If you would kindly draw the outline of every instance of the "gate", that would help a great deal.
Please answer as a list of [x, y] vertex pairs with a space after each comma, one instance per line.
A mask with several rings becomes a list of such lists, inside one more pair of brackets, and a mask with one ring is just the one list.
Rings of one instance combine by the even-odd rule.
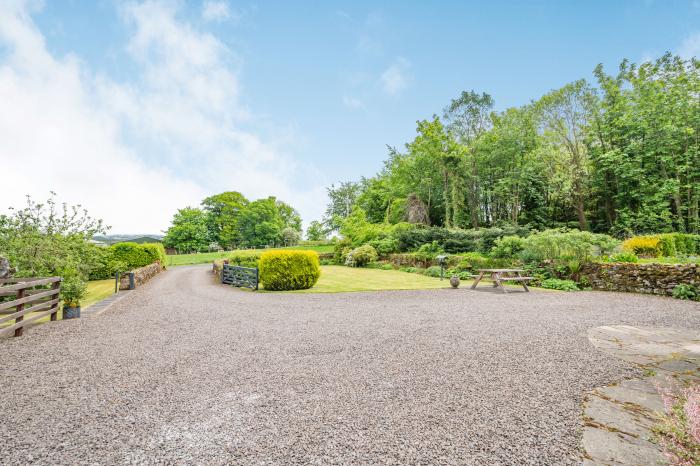
[[258, 290], [259, 277], [257, 268], [249, 268], [225, 264], [224, 263], [221, 278], [223, 284], [231, 285], [237, 287], [241, 287], [250, 288], [254, 290]]

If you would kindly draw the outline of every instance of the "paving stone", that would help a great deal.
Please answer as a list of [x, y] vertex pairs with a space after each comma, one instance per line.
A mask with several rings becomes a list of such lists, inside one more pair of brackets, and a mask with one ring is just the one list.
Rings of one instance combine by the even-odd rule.
[[657, 445], [647, 441], [637, 439], [623, 434], [612, 432], [597, 428], [585, 427], [583, 434], [583, 444], [591, 464], [600, 465], [632, 465], [636, 466], [643, 465], [647, 466], [667, 464], [665, 457]]

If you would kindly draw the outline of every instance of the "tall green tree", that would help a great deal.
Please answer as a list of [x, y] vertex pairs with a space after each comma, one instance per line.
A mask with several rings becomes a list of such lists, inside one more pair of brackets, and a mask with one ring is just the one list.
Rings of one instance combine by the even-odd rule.
[[191, 207], [179, 209], [174, 216], [171, 224], [162, 240], [164, 247], [176, 249], [180, 253], [186, 253], [199, 252], [207, 250], [209, 243], [208, 216], [203, 210]]
[[228, 191], [205, 198], [201, 204], [207, 215], [207, 227], [210, 241], [216, 242], [221, 247], [227, 249], [232, 249], [238, 245], [240, 241], [240, 237], [238, 229], [238, 218], [249, 202], [241, 193], [234, 191]]

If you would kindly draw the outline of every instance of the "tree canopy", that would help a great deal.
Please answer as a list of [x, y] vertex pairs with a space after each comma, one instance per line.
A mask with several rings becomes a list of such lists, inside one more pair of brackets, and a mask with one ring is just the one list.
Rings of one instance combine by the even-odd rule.
[[450, 102], [441, 115], [418, 121], [415, 138], [401, 150], [390, 147], [383, 169], [373, 177], [329, 187], [329, 202], [324, 219], [327, 230], [336, 230], [360, 208], [364, 222], [396, 224], [402, 222], [460, 228], [475, 228], [514, 224], [540, 229], [565, 226], [623, 236], [639, 233], [678, 231], [700, 233], [700, 62], [667, 54], [655, 61], [638, 65], [623, 61], [616, 75], [608, 75], [600, 64], [594, 71], [595, 85], [581, 79], [552, 91], [522, 107], [494, 111], [494, 99], [486, 93], [466, 91]]

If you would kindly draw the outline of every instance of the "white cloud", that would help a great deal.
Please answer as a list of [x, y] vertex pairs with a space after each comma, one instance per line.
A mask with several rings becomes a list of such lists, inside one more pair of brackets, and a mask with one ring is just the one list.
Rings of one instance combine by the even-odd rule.
[[407, 88], [411, 80], [409, 75], [410, 63], [409, 61], [399, 56], [381, 75], [380, 78], [383, 90], [388, 94], [393, 96], [398, 94]]
[[687, 59], [694, 57], [700, 58], [700, 33], [695, 33], [684, 40], [679, 49], [678, 53], [682, 58]]
[[351, 109], [365, 109], [365, 105], [364, 104], [360, 99], [352, 97], [347, 96], [343, 96], [343, 104], [347, 107]]
[[[213, 36], [179, 21], [170, 4], [147, 2], [123, 6], [123, 16], [134, 30], [127, 48], [140, 70], [134, 82], [120, 83], [94, 73], [74, 56], [54, 57], [46, 49], [44, 37], [34, 24], [24, 2], [0, 3], [0, 46], [9, 51], [0, 63], [0, 165], [2, 169], [3, 189], [0, 209], [22, 204], [25, 193], [41, 198], [54, 189], [62, 200], [83, 204], [93, 215], [103, 218], [117, 232], [157, 232], [166, 228], [175, 209], [188, 205], [197, 205], [204, 196], [225, 190], [239, 190], [251, 199], [273, 194], [298, 207], [306, 221], [320, 217], [324, 197], [323, 180], [311, 168], [297, 166], [280, 148], [290, 140], [286, 132], [277, 140], [263, 140], [253, 132], [240, 129], [242, 122], [254, 127], [255, 119], [239, 99], [239, 88], [233, 53]], [[301, 190], [295, 186], [299, 179], [311, 188]]]
[[230, 10], [227, 2], [223, 1], [215, 1], [211, 0], [209, 1], [205, 1], [202, 10], [202, 16], [204, 20], [220, 22], [230, 19], [235, 19], [235, 17]]

